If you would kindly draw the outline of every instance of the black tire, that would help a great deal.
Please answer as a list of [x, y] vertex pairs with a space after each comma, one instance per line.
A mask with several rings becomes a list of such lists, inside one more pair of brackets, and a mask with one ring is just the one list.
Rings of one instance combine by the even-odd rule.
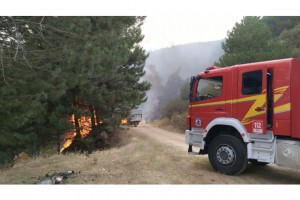
[[134, 127], [137, 127], [139, 123], [137, 122], [135, 122], [134, 125]]
[[246, 146], [241, 140], [234, 136], [230, 135], [220, 135], [215, 138], [209, 145], [208, 150], [208, 154], [209, 160], [212, 166], [215, 170], [228, 175], [237, 175], [241, 173], [246, 169], [248, 161], [247, 156], [247, 150]]
[[249, 161], [252, 165], [260, 167], [266, 166], [268, 163], [269, 165], [269, 163], [257, 161], [256, 159], [249, 159]]

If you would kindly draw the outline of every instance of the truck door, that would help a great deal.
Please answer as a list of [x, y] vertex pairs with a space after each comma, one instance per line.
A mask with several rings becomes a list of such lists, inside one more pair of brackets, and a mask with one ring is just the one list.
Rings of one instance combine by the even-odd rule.
[[239, 119], [245, 127], [248, 133], [259, 134], [266, 134], [267, 126], [267, 89], [266, 91], [267, 83], [267, 69], [262, 69], [264, 68], [256, 66], [252, 66], [248, 68], [241, 68], [238, 74], [237, 99], [235, 99], [236, 103], [237, 119]]
[[225, 116], [225, 94], [224, 90], [225, 86], [224, 74], [222, 75], [218, 75], [214, 74], [213, 76], [198, 77], [198, 81], [195, 81], [194, 90], [195, 93], [194, 98], [190, 105], [191, 125], [194, 128], [198, 128], [205, 129], [209, 122], [216, 118]]

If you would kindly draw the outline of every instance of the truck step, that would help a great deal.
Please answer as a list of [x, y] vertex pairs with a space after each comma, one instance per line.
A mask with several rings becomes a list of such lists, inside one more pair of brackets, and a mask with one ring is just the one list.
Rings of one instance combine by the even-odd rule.
[[266, 148], [256, 147], [252, 147], [252, 151], [253, 150], [266, 151], [273, 152], [273, 149], [271, 148]]
[[197, 152], [188, 152], [188, 155], [201, 155]]
[[273, 141], [273, 139], [262, 139], [250, 138], [250, 141], [257, 142], [261, 142], [272, 143]]

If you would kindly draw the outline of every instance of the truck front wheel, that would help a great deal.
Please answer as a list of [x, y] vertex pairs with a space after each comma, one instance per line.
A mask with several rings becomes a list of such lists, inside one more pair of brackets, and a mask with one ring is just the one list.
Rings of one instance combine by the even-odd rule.
[[208, 154], [209, 160], [213, 168], [218, 171], [225, 174], [230, 175], [237, 175], [241, 173], [246, 169], [247, 165], [247, 152], [246, 145], [239, 139], [234, 136], [230, 135], [220, 135], [215, 138], [209, 145], [208, 150]]

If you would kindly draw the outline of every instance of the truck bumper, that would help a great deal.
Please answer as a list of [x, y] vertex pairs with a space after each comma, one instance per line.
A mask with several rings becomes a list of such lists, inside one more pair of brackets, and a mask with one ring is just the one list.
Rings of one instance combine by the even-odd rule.
[[204, 138], [204, 134], [200, 132], [192, 130], [186, 130], [185, 133], [185, 141], [187, 145], [191, 146], [200, 147], [200, 149], [204, 149], [204, 145], [205, 143]]

